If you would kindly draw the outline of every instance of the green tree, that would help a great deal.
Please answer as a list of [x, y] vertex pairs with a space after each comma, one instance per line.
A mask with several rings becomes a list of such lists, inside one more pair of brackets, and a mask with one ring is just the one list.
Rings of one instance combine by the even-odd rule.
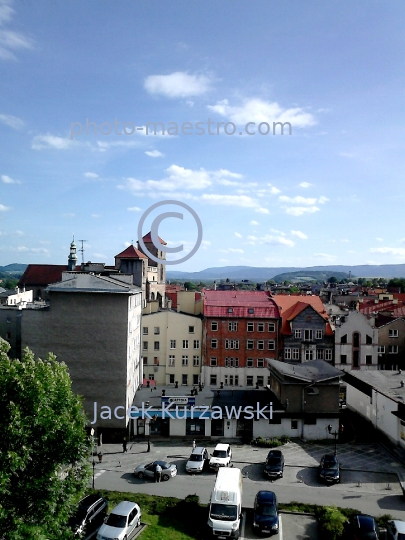
[[84, 429], [87, 422], [80, 399], [73, 394], [69, 375], [65, 364], [57, 362], [55, 356], [50, 353], [45, 360], [36, 359], [30, 349], [24, 349], [22, 361], [8, 358], [9, 344], [0, 338], [0, 530], [3, 538], [14, 540], [25, 538], [35, 540], [47, 540], [71, 538], [66, 524], [76, 502], [87, 486], [91, 473], [88, 461], [89, 451], [89, 439]]
[[327, 283], [334, 284], [338, 283], [338, 279], [334, 276], [331, 276], [327, 281], [329, 282]]
[[405, 278], [394, 278], [388, 281], [388, 287], [399, 287], [401, 288], [401, 292], [405, 292]]
[[196, 287], [195, 283], [186, 281], [185, 283], [184, 281], [184, 288], [188, 291], [192, 291], [196, 289]]
[[0, 286], [7, 290], [11, 290], [16, 288], [15, 287], [17, 286], [19, 280], [15, 278], [9, 277], [5, 278], [4, 277], [1, 281]]

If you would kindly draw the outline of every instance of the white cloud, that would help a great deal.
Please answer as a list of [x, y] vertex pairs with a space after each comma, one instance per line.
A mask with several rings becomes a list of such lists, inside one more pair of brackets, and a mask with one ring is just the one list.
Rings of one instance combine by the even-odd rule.
[[219, 249], [218, 252], [227, 253], [239, 253], [243, 254], [244, 252], [244, 250], [243, 249], [235, 248], [230, 248], [226, 249]]
[[206, 93], [210, 88], [210, 78], [203, 75], [191, 75], [186, 72], [175, 72], [168, 75], [152, 75], [147, 77], [144, 82], [144, 86], [147, 91], [152, 94], [159, 94], [171, 98], [197, 96]]
[[320, 259], [324, 261], [325, 262], [332, 262], [336, 260], [337, 258], [338, 257], [333, 255], [322, 253], [316, 253], [315, 255], [314, 253], [314, 258]]
[[159, 150], [154, 150], [152, 151], [144, 151], [146, 152], [144, 153], [150, 157], [156, 158], [157, 157], [164, 157], [164, 154], [158, 151]]
[[291, 240], [286, 238], [282, 235], [278, 236], [272, 235], [266, 235], [260, 239], [261, 243], [273, 245], [285, 245], [290, 247], [294, 247], [294, 242]]
[[135, 212], [140, 212], [142, 209], [140, 207], [134, 206], [136, 207], [131, 207], [127, 208], [128, 211]]
[[52, 149], [63, 150], [69, 149], [74, 146], [75, 142], [69, 139], [51, 135], [47, 134], [48, 135], [39, 135], [34, 137], [31, 147], [35, 150], [40, 150], [54, 148]]
[[33, 43], [31, 39], [18, 32], [4, 28], [5, 24], [10, 22], [15, 12], [11, 6], [9, 1], [3, 0], [0, 4], [0, 58], [7, 60], [16, 60], [17, 58], [14, 53], [14, 51], [25, 49], [30, 49], [33, 47]]
[[13, 129], [17, 130], [23, 127], [25, 123], [21, 119], [11, 115], [0, 114], [0, 123], [1, 123], [10, 127]]
[[236, 237], [241, 238], [242, 238], [242, 235], [240, 233], [236, 232], [234, 233]]
[[[379, 242], [383, 242], [383, 239], [378, 237], [376, 237], [375, 240]], [[402, 241], [401, 239], [401, 243], [403, 243], [405, 240], [404, 238]]]
[[292, 204], [296, 204], [313, 205], [317, 203], [317, 198], [305, 198], [301, 196], [297, 196], [292, 198], [287, 196], [280, 196], [279, 199], [280, 202], [283, 202]]
[[372, 253], [376, 253], [387, 254], [399, 257], [405, 257], [405, 248], [396, 248], [386, 247], [382, 247], [380, 248], [371, 248], [370, 251]]
[[10, 177], [6, 175], [2, 175], [1, 178], [2, 182], [8, 184], [19, 184], [22, 183], [18, 180], [13, 179]]
[[252, 220], [251, 222], [250, 220], [250, 225], [257, 226], [259, 225], [259, 222]]
[[136, 148], [142, 146], [142, 145], [143, 144], [138, 141], [134, 140], [122, 140], [118, 141], [112, 141], [108, 142], [104, 141], [97, 141], [97, 147], [100, 152], [105, 152], [113, 148]]
[[271, 194], [277, 194], [281, 192], [282, 191], [271, 184], [267, 184], [270, 188], [270, 190], [269, 190]]
[[203, 250], [204, 249], [208, 249], [210, 247], [211, 243], [211, 242], [206, 240], [202, 240], [201, 245]]
[[62, 217], [70, 218], [74, 218], [76, 216], [75, 213], [68, 213], [70, 212], [62, 214]]
[[[264, 122], [270, 123], [271, 128], [273, 128], [273, 122], [290, 122], [293, 128], [307, 127], [317, 124], [312, 114], [306, 112], [301, 108], [284, 109], [277, 102], [269, 102], [256, 98], [245, 100], [242, 106], [231, 106], [227, 99], [218, 101], [216, 105], [208, 106], [209, 109], [227, 118], [237, 125], [245, 125], [250, 122], [256, 122], [256, 130], [258, 124]], [[280, 126], [276, 127], [276, 133], [280, 133]], [[289, 133], [288, 127], [285, 125], [285, 133]], [[249, 126], [251, 131], [254, 126]]]
[[255, 208], [255, 210], [257, 213], [268, 214], [270, 213], [268, 209], [263, 207], [258, 207], [260, 208]]
[[1, 204], [0, 205], [0, 212], [5, 212], [10, 210], [11, 208], [12, 207], [7, 207]]
[[85, 173], [84, 174], [84, 175], [86, 178], [95, 179], [99, 178], [99, 175], [95, 173], [91, 172], [87, 172]]
[[27, 252], [37, 254], [42, 254], [49, 255], [50, 253], [48, 249], [44, 248], [29, 248], [25, 246], [19, 246], [16, 248], [12, 248], [13, 251], [22, 252]]
[[313, 213], [319, 211], [319, 208], [315, 206], [308, 206], [306, 207], [284, 207], [285, 213], [295, 216], [299, 216], [303, 215], [307, 213]]
[[349, 243], [349, 240], [347, 239], [341, 239], [340, 242], [345, 243]]
[[99, 218], [102, 216], [99, 214], [91, 214], [91, 217], [94, 218]]
[[310, 186], [314, 185], [308, 182], [301, 182], [299, 185], [300, 187], [307, 188], [312, 187]]
[[302, 239], [307, 239], [308, 237], [308, 236], [300, 231], [291, 230], [291, 234], [298, 237]]
[[248, 208], [253, 208], [257, 206], [257, 202], [250, 197], [243, 195], [233, 195], [211, 194], [204, 194], [199, 198], [213, 204], [218, 204], [228, 206], [236, 206]]

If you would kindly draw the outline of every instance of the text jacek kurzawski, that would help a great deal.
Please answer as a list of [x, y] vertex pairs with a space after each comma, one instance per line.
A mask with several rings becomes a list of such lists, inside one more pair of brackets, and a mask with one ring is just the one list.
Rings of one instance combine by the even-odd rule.
[[[273, 406], [272, 402], [262, 407], [256, 402], [256, 407], [252, 406], [222, 406], [224, 407], [215, 406], [211, 407], [207, 406], [173, 406], [175, 403], [162, 403], [162, 407], [158, 409], [146, 405], [142, 402], [141, 407], [132, 406], [127, 409], [126, 414], [128, 418], [139, 418], [152, 420], [154, 415], [159, 411], [159, 416], [163, 419], [167, 418], [174, 420], [178, 419], [195, 418], [206, 420], [213, 419], [254, 419], [259, 420], [262, 418], [266, 420], [272, 420], [273, 416]], [[114, 408], [105, 405], [100, 407], [100, 419], [105, 420], [111, 420], [113, 417], [120, 420], [125, 418], [125, 406], [118, 406]], [[96, 423], [98, 414], [98, 403], [94, 401], [94, 417], [91, 424]]]

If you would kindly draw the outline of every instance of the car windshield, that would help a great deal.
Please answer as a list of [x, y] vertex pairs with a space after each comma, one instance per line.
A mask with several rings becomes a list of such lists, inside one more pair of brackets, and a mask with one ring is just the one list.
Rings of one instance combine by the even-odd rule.
[[259, 504], [257, 508], [256, 513], [264, 516], [270, 516], [274, 517], [278, 515], [277, 514], [275, 506], [271, 504]]
[[227, 451], [221, 450], [214, 450], [213, 455], [213, 457], [224, 458], [226, 458], [227, 457], [226, 452]]
[[125, 528], [127, 523], [127, 517], [112, 513], [108, 516], [106, 523], [106, 524], [113, 527], [120, 528]]
[[189, 461], [193, 461], [195, 462], [202, 461], [203, 459], [202, 455], [191, 455]]
[[228, 505], [213, 503], [210, 510], [210, 517], [213, 519], [228, 521], [233, 521], [237, 519], [237, 506], [233, 505]]
[[405, 540], [405, 533], [398, 533], [398, 540]]
[[278, 457], [269, 457], [267, 460], [267, 465], [273, 466], [275, 465], [279, 465], [281, 463], [281, 459]]

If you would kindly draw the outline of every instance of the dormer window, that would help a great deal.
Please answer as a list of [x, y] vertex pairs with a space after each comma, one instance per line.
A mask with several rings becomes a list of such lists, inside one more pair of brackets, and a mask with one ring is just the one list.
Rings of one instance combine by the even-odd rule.
[[228, 313], [233, 313], [233, 308], [228, 308]]

